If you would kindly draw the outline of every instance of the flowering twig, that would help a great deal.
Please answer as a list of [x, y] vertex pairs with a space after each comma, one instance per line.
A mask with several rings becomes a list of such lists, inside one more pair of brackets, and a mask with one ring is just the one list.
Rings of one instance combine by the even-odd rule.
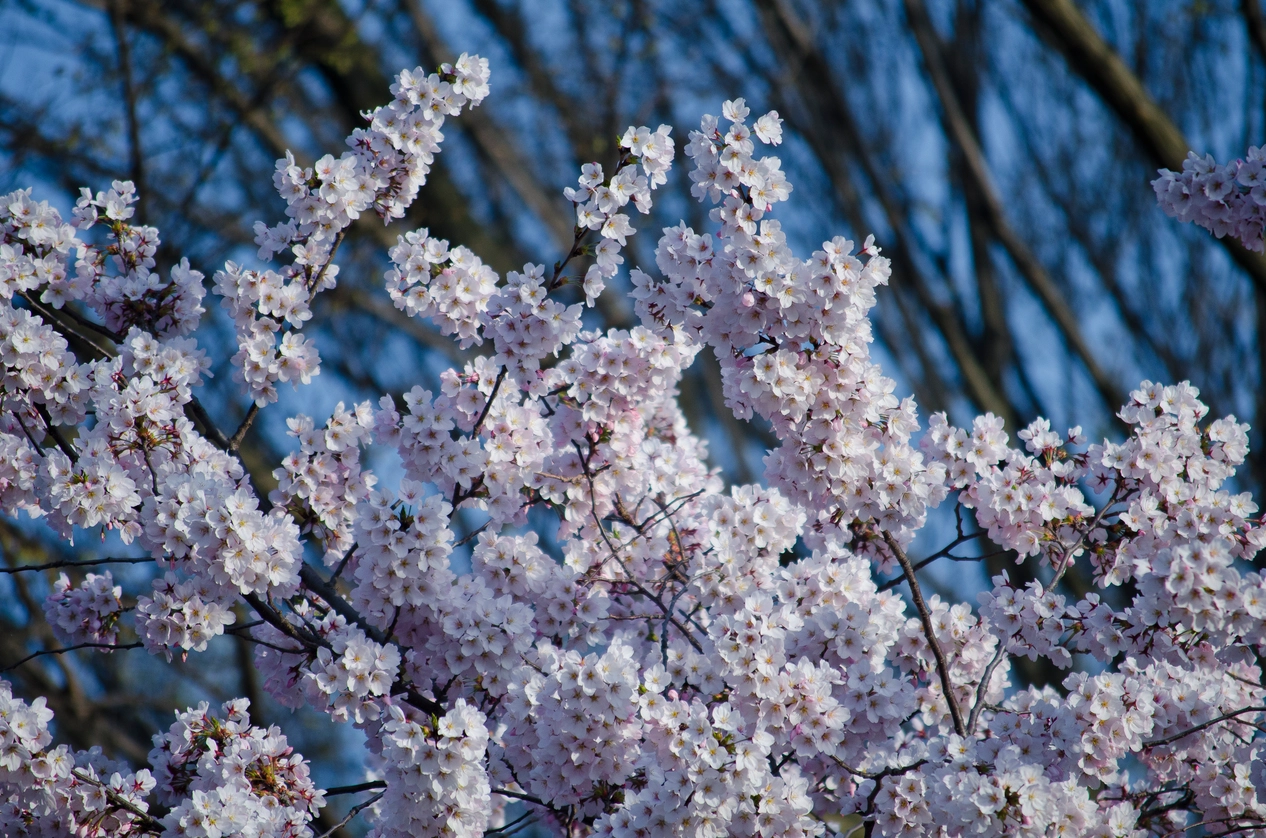
[[348, 549], [340, 561], [331, 575], [330, 582], [331, 586], [340, 577], [357, 549], [358, 545], [354, 542]]
[[100, 788], [108, 800], [116, 806], [127, 811], [135, 816], [145, 829], [156, 834], [163, 832], [164, 828], [162, 823], [131, 802], [119, 795], [105, 783], [91, 776], [75, 767], [71, 772], [77, 779]]
[[[661, 599], [650, 591], [635, 578], [619, 555], [620, 551], [612, 543], [597, 513], [596, 494], [592, 470], [588, 458], [580, 448], [578, 443], [572, 442], [581, 460], [582, 470], [588, 482], [590, 498], [590, 512], [600, 536], [610, 552], [610, 558], [614, 558], [625, 571], [627, 577], [625, 582], [658, 606], [661, 611], [682, 634], [696, 651], [702, 653], [703, 649], [688, 628], [680, 623]], [[590, 454], [593, 450], [591, 445]]]
[[311, 304], [319, 290], [321, 282], [332, 263], [346, 235], [346, 229], [341, 229], [336, 236], [334, 242], [326, 259], [319, 270], [313, 278], [309, 287], [309, 294], [308, 303]]
[[1047, 589], [1054, 590], [1075, 559], [1075, 555], [1082, 547], [1088, 535], [1098, 526], [1109, 509], [1121, 500], [1120, 495], [1125, 484], [1123, 480], [1118, 479], [1111, 495], [1094, 517], [1088, 526], [1083, 529], [1076, 542], [1062, 552], [1060, 566]]

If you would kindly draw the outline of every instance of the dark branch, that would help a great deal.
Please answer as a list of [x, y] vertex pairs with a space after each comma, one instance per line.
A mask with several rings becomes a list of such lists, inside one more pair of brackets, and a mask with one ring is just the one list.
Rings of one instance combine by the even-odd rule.
[[367, 781], [362, 783], [326, 789], [323, 793], [326, 797], [349, 794], [353, 794], [365, 791], [379, 789], [385, 789], [387, 785], [386, 781]]
[[883, 538], [896, 557], [901, 566], [911, 590], [911, 595], [922, 622], [925, 635], [934, 656], [938, 673], [956, 733], [961, 736], [967, 736], [967, 730], [953, 692], [948, 663], [935, 634], [932, 617], [918, 584], [913, 566], [902, 548], [890, 533], [884, 532]]
[[153, 562], [152, 558], [104, 558], [85, 561], [75, 561], [71, 560], [51, 562], [37, 565], [30, 565], [11, 568], [0, 568], [0, 574], [7, 573], [16, 573], [31, 572], [63, 568], [71, 568], [91, 566], [106, 564], [132, 564]]
[[140, 642], [121, 644], [115, 644], [91, 642], [86, 642], [61, 648], [38, 651], [27, 656], [7, 667], [0, 669], [0, 673], [7, 672], [17, 668], [34, 659], [50, 655], [58, 655], [79, 649], [92, 648], [111, 650], [123, 650], [140, 648], [144, 645]]

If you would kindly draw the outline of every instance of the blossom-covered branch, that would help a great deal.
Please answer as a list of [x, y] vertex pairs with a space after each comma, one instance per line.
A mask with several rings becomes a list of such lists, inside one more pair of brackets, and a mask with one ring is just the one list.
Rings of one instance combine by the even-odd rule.
[[[708, 208], [706, 229], [669, 226], [654, 246], [654, 266], [629, 266], [638, 326], [589, 331], [581, 317], [620, 273], [637, 211], [648, 214], [677, 154], [670, 127], [629, 126], [609, 167], [589, 162], [564, 196], [576, 215], [571, 248], [549, 270], [534, 262], [500, 276], [468, 248], [415, 229], [398, 235], [383, 282], [394, 306], [480, 353], [426, 389], [285, 419], [292, 443], [265, 497], [237, 450], [254, 422], [276, 422], [279, 382], [308, 385], [319, 370], [318, 340], [302, 333], [317, 294], [338, 282], [337, 251], [353, 219], [372, 210], [387, 223], [404, 217], [441, 145], [443, 124], [487, 95], [488, 63], [468, 55], [434, 73], [405, 72], [342, 153], [305, 168], [285, 157], [273, 179], [288, 208], [285, 222], [257, 224], [257, 263], [216, 270], [213, 290], [234, 327], [231, 365], [250, 407], [231, 435], [216, 426], [195, 395], [213, 364], [194, 331], [203, 314], [204, 276], [183, 260], [164, 277], [156, 269], [158, 231], [135, 222], [133, 184], [82, 194], [71, 224], [25, 189], [0, 199], [0, 504], [68, 539], [106, 530], [147, 551], [155, 564], [148, 590], [68, 562], [45, 602], [45, 620], [70, 648], [142, 646], [165, 657], [199, 652], [229, 630], [252, 643], [265, 691], [284, 707], [308, 706], [364, 732], [374, 775], [329, 793], [378, 792], [360, 803], [377, 837], [504, 835], [531, 823], [567, 836], [820, 836], [850, 824], [879, 835], [1167, 835], [1199, 823], [1241, 833], [1266, 827], [1262, 654], [1266, 649], [1266, 580], [1249, 566], [1266, 540], [1256, 504], [1228, 488], [1247, 452], [1247, 428], [1232, 417], [1212, 420], [1192, 386], [1143, 383], [1119, 413], [1129, 436], [1091, 445], [1079, 427], [1060, 435], [1041, 418], [1013, 434], [992, 414], [959, 429], [937, 413], [919, 438], [919, 411], [870, 356], [870, 311], [891, 267], [876, 245], [835, 238], [800, 256], [775, 215], [793, 190], [770, 148], [783, 142], [782, 119], [732, 99], [688, 135], [690, 193]], [[44, 699], [20, 700], [0, 681], [0, 831], [14, 835], [308, 836], [325, 796], [279, 730], [252, 724], [245, 700], [181, 712], [140, 769], [53, 743]], [[765, 485], [725, 487], [676, 401], [684, 372], [703, 350], [717, 356], [729, 410], [768, 421], [778, 445], [766, 456]], [[1034, 571], [1022, 588], [999, 572], [975, 605], [932, 594], [918, 571], [985, 537]], [[953, 503], [957, 537], [916, 564], [907, 553], [934, 506]], [[1008, 674], [1017, 655], [1072, 670], [1059, 684], [1013, 685]], [[1061, 579], [1080, 562], [1102, 589], [1072, 600]], [[367, 466], [371, 447], [396, 455], [402, 468], [390, 486]], [[455, 516], [464, 508], [487, 520], [460, 541]], [[545, 536], [525, 526], [535, 509], [557, 522]], [[470, 542], [469, 566], [450, 558]]]

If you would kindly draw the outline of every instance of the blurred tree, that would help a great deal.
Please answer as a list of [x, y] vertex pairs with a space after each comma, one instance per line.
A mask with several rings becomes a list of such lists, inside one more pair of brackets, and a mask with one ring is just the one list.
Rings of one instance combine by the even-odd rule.
[[[492, 56], [497, 95], [471, 116], [445, 127], [453, 135], [407, 223], [471, 247], [498, 271], [557, 258], [570, 246], [573, 219], [560, 193], [585, 161], [611, 158], [614, 138], [629, 123], [662, 121], [685, 128], [732, 95], [781, 111], [790, 128], [785, 163], [801, 210], [783, 223], [800, 245], [873, 232], [895, 261], [893, 278], [876, 311], [877, 341], [925, 411], [993, 411], [1014, 431], [1035, 417], [1096, 416], [1090, 435], [1115, 433], [1113, 412], [1139, 379], [1192, 380], [1217, 414], [1234, 413], [1258, 426], [1266, 415], [1266, 258], [1163, 217], [1148, 185], [1159, 165], [1178, 169], [1188, 145], [1223, 159], [1240, 154], [1266, 130], [1266, 24], [1257, 0], [1001, 0], [693, 0], [0, 0], [0, 190], [35, 181], [69, 205], [81, 184], [99, 188], [115, 177], [135, 180], [142, 196], [141, 219], [162, 229], [166, 265], [184, 255], [209, 275], [228, 258], [251, 259], [254, 218], [273, 218], [280, 203], [270, 187], [273, 161], [290, 148], [302, 163], [334, 150], [367, 109], [385, 100], [390, 77], [400, 66], [431, 66], [466, 50]], [[335, 325], [318, 334], [326, 369], [309, 412], [434, 377], [436, 353], [458, 354], [449, 341], [396, 311], [380, 288], [384, 248], [394, 241], [373, 218], [362, 218], [344, 244], [339, 288], [319, 298]], [[54, 657], [9, 672], [22, 690], [51, 696], [62, 736], [136, 755], [181, 690], [254, 693], [245, 646], [222, 656], [238, 677], [129, 694], [128, 679], [145, 668], [120, 656]], [[692, 424], [714, 440], [715, 462], [732, 481], [757, 478], [768, 434], [725, 411], [716, 362], [702, 357], [683, 396]], [[52, 643], [29, 618], [47, 574], [2, 574], [8, 604], [0, 610], [0, 665]], [[38, 542], [19, 525], [0, 522], [4, 566], [57, 561], [72, 548]], [[246, 438], [245, 456], [265, 485], [285, 443], [279, 429], [263, 422]], [[247, 409], [221, 368], [204, 403], [221, 426], [234, 427]], [[592, 325], [629, 325], [631, 312], [618, 287], [604, 295]], [[1266, 483], [1266, 437], [1255, 431], [1251, 482]], [[630, 254], [647, 269], [653, 264], [654, 236], [647, 231]], [[205, 341], [232, 333], [226, 319], [213, 310], [204, 325]], [[700, 210], [667, 202], [655, 211], [673, 220]]]

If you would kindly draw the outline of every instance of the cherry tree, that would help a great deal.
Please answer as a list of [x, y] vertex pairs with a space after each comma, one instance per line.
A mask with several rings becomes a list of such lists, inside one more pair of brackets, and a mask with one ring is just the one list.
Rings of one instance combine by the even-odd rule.
[[[488, 61], [466, 55], [434, 72], [405, 71], [338, 157], [278, 161], [273, 182], [287, 206], [285, 220], [256, 223], [256, 259], [215, 270], [210, 286], [234, 328], [233, 374], [253, 404], [237, 429], [217, 429], [196, 395], [212, 364], [193, 334], [205, 311], [206, 276], [187, 261], [156, 271], [159, 232], [135, 219], [132, 183], [82, 193], [70, 221], [23, 189], [0, 200], [0, 504], [66, 538], [107, 531], [156, 568], [150, 589], [126, 595], [102, 560], [77, 583], [62, 575], [45, 602], [46, 620], [68, 648], [143, 649], [166, 658], [200, 652], [227, 631], [250, 638], [267, 693], [285, 707], [309, 706], [365, 733], [373, 759], [365, 783], [323, 791], [279, 728], [254, 725], [245, 699], [180, 712], [141, 767], [53, 743], [51, 711], [0, 682], [0, 831], [7, 835], [308, 836], [328, 794], [355, 794], [374, 836], [509, 835], [534, 823], [565, 836], [1075, 835], [1266, 834], [1266, 768], [1257, 736], [1265, 717], [1266, 580], [1249, 566], [1266, 539], [1255, 503], [1231, 487], [1247, 452], [1247, 425], [1210, 417], [1193, 386], [1142, 383], [1119, 414], [1130, 436], [1091, 444], [1079, 427], [1059, 434], [1043, 419], [1011, 434], [992, 414], [958, 429], [941, 413], [924, 419], [870, 357], [870, 311], [890, 265], [874, 243], [833, 239], [805, 258], [792, 252], [775, 212], [793, 191], [769, 148], [783, 141], [777, 112], [753, 118], [742, 99], [724, 102], [685, 142], [692, 196], [710, 209], [708, 229], [665, 228], [652, 265], [628, 266], [640, 326], [586, 331], [582, 315], [621, 270], [636, 211], [647, 213], [677, 154], [671, 128], [628, 127], [615, 160], [588, 164], [563, 197], [575, 207], [574, 245], [560, 261], [499, 275], [468, 248], [415, 229], [399, 234], [384, 283], [395, 306], [478, 353], [439, 387], [286, 419], [294, 449], [272, 472], [278, 487], [265, 495], [237, 451], [257, 415], [320, 373], [320, 347], [303, 334], [316, 295], [338, 283], [337, 252], [349, 225], [363, 213], [397, 221], [420, 192], [449, 119], [488, 95]], [[761, 485], [725, 487], [676, 403], [682, 373], [705, 348], [720, 361], [727, 404], [739, 418], [763, 417], [777, 437]], [[1228, 176], [1206, 162], [1156, 181], [1165, 207], [1261, 246], [1260, 154]], [[986, 537], [1049, 580], [1018, 585], [1001, 573], [973, 604], [925, 594], [918, 571]], [[952, 506], [956, 536], [935, 553], [911, 555], [935, 506]], [[1019, 688], [1008, 675], [1020, 655], [1069, 672], [1061, 683]], [[458, 510], [480, 514], [468, 570], [452, 561]], [[370, 449], [394, 453], [404, 475], [389, 486], [367, 466]], [[1059, 584], [1075, 563], [1102, 589], [1068, 597]], [[534, 509], [556, 522], [547, 540], [526, 525]]]

